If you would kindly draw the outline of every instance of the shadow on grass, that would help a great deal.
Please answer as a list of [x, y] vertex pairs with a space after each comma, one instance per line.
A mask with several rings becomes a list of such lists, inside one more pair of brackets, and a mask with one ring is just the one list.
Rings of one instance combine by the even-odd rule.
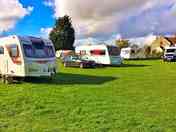
[[147, 67], [152, 65], [137, 64], [123, 64], [119, 67]]
[[78, 74], [64, 73], [58, 73], [54, 79], [52, 80], [50, 80], [46, 78], [29, 78], [25, 79], [25, 83], [26, 82], [37, 84], [49, 84], [53, 85], [51, 84], [66, 85], [81, 84], [96, 85], [103, 84], [107, 82], [113, 81], [114, 80], [118, 78], [107, 76], [99, 76], [83, 75]]
[[124, 68], [122, 67], [126, 68], [124, 67], [128, 68], [133, 67], [131, 68], [135, 67], [133, 68], [137, 67], [135, 68], [142, 67], [147, 67], [152, 65], [137, 64], [120, 64], [122, 65], [118, 65], [106, 66], [109, 67], [117, 67], [122, 68], [120, 67]]
[[161, 60], [161, 58], [138, 58], [134, 59], [125, 59], [123, 60], [130, 61], [135, 61], [140, 60], [138, 61], [142, 60], [140, 61], [145, 60], [143, 61], [148, 60]]

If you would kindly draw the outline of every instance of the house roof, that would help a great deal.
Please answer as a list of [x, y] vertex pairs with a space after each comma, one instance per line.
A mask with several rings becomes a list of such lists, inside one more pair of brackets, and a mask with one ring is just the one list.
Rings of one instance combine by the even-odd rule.
[[176, 45], [176, 36], [172, 36], [174, 37], [165, 37], [165, 39], [167, 39], [172, 45]]

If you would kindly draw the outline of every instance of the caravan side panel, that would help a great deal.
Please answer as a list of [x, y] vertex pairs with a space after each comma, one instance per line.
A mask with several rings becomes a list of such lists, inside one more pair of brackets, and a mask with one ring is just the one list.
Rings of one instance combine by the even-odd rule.
[[[4, 55], [1, 55], [2, 61], [1, 59], [1, 63], [3, 63], [1, 67], [0, 66], [1, 74], [11, 76], [16, 76], [23, 77], [25, 74], [24, 65], [23, 54], [21, 48], [20, 42], [17, 36], [8, 36], [10, 37], [1, 38], [0, 41], [1, 45], [3, 45], [4, 49]], [[19, 56], [15, 56], [12, 54], [17, 53], [15, 54]]]
[[[79, 46], [75, 48], [75, 52], [78, 54], [82, 54], [80, 55], [88, 57], [90, 60], [94, 60], [97, 64], [102, 64], [109, 65], [110, 63], [110, 58], [108, 54], [108, 50], [107, 50], [106, 46], [102, 45], [94, 45], [92, 46]], [[98, 53], [98, 52], [103, 52], [99, 54]]]

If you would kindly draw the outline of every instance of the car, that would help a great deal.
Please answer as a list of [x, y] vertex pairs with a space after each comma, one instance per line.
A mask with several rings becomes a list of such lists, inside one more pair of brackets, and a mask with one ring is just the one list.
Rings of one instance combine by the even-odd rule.
[[167, 61], [171, 62], [172, 61], [176, 61], [176, 47], [169, 47], [167, 48], [166, 48], [164, 52], [163, 61]]
[[79, 56], [67, 56], [64, 60], [63, 64], [64, 62], [64, 67], [73, 67], [88, 68], [88, 67], [92, 68], [96, 67], [96, 65], [95, 61], [89, 60], [85, 58], [83, 58]]

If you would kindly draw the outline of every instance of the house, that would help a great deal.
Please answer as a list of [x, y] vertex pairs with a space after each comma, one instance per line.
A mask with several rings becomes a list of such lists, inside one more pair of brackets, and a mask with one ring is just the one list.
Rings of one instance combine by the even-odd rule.
[[150, 53], [151, 53], [151, 44], [155, 41], [157, 37], [153, 35], [148, 35], [150, 36], [142, 37], [141, 37], [129, 39], [128, 44], [129, 42], [129, 47], [125, 48], [122, 48], [121, 50], [121, 54], [122, 58], [127, 59], [138, 59], [153, 58]]
[[171, 37], [165, 37], [166, 40], [170, 42], [171, 46], [176, 46], [176, 35], [175, 35]]
[[159, 57], [163, 55], [164, 49], [171, 46], [172, 44], [168, 39], [167, 37], [161, 36], [157, 36], [155, 40], [151, 43], [150, 48], [150, 55], [154, 57]]
[[122, 49], [122, 53], [120, 53], [124, 56], [128, 56], [127, 60], [128, 59], [133, 58], [159, 58], [163, 55], [164, 51], [167, 47], [174, 46], [176, 46], [176, 35], [174, 36], [168, 37], [162, 36], [158, 36], [150, 35], [145, 37], [135, 38], [129, 39], [129, 47], [125, 48]]

